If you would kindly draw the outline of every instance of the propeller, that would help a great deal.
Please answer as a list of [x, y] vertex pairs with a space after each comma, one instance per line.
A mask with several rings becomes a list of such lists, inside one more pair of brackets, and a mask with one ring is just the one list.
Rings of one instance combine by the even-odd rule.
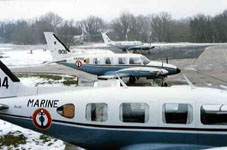
[[167, 56], [166, 58], [166, 62], [168, 65], [168, 61], [169, 61]]

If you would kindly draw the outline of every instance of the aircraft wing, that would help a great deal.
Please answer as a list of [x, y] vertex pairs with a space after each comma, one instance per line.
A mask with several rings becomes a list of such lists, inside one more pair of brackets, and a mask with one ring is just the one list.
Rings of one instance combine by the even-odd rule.
[[128, 50], [150, 50], [154, 48], [155, 48], [155, 46], [147, 45], [139, 45], [141, 46], [136, 46], [128, 48]]
[[107, 79], [112, 78], [116, 78], [118, 74], [119, 77], [128, 77], [132, 76], [137, 77], [151, 77], [156, 78], [167, 75], [168, 73], [168, 71], [164, 69], [160, 69], [151, 67], [129, 67], [131, 68], [127, 68], [116, 71], [113, 71], [107, 72], [103, 75], [98, 77], [99, 78]]
[[121, 148], [120, 150], [227, 150], [226, 148], [223, 148], [223, 149], [219, 147], [214, 149], [207, 149], [208, 146], [197, 145], [183, 144], [164, 144], [166, 143], [158, 144], [151, 143], [147, 143], [145, 144], [141, 144], [129, 145]]
[[0, 104], [0, 111], [3, 110], [5, 110], [9, 108], [9, 106], [2, 104]]

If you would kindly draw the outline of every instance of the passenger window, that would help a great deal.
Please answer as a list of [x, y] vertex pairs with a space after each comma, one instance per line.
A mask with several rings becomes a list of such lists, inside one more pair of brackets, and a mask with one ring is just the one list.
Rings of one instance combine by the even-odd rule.
[[118, 64], [126, 64], [126, 59], [125, 58], [121, 58], [121, 57], [117, 60], [119, 60]]
[[111, 64], [111, 59], [109, 58], [105, 58], [105, 64]]
[[149, 114], [149, 106], [147, 104], [143, 103], [123, 103], [122, 105], [121, 103], [120, 110], [120, 119], [122, 122], [137, 123], [143, 123], [148, 122]]
[[173, 103], [163, 104], [163, 122], [169, 124], [190, 124], [192, 122], [193, 118], [193, 110], [191, 105], [189, 104], [179, 104]]
[[203, 105], [201, 108], [201, 122], [206, 125], [226, 125], [227, 123], [227, 105]]
[[75, 106], [72, 104], [67, 104], [65, 105], [64, 105], [60, 107], [57, 108], [57, 113], [66, 118], [71, 118], [69, 119], [74, 118], [75, 112]]
[[100, 62], [98, 58], [94, 58], [93, 60], [93, 64], [99, 64]]
[[88, 121], [92, 121], [103, 122], [107, 120], [108, 114], [108, 109], [107, 104], [103, 103], [89, 103], [91, 104], [87, 104], [86, 109], [86, 118]]

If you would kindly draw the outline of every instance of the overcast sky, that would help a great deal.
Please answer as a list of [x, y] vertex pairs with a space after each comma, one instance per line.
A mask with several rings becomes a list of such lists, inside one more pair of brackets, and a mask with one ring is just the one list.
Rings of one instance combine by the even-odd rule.
[[169, 12], [173, 17], [177, 19], [192, 16], [199, 13], [203, 13], [212, 16], [222, 12], [223, 10], [227, 9], [227, 0], [0, 0], [0, 20], [7, 20], [18, 19], [24, 18], [24, 19], [37, 17], [51, 11], [52, 12], [56, 13], [65, 19], [74, 19], [78, 20], [85, 19], [87, 16], [92, 15], [98, 16], [106, 20], [110, 20], [119, 16], [123, 11], [127, 11], [132, 13], [136, 15], [141, 14], [148, 15], [146, 14], [158, 13], [162, 11]]

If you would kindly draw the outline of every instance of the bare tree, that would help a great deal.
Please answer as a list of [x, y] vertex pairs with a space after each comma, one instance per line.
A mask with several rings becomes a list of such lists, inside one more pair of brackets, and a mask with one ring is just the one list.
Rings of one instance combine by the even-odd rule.
[[41, 16], [39, 20], [42, 21], [49, 23], [53, 28], [53, 31], [56, 31], [57, 27], [58, 27], [62, 24], [63, 20], [61, 17], [54, 13], [50, 12], [48, 13], [43, 16]]
[[105, 22], [101, 18], [93, 16], [88, 17], [86, 20], [85, 20], [81, 22], [82, 24], [85, 28], [87, 32], [88, 32], [90, 37], [89, 36], [90, 41], [100, 41], [102, 39], [100, 33], [106, 26]]
[[171, 41], [171, 32], [170, 27], [173, 22], [171, 15], [166, 12], [162, 12], [162, 13], [150, 16], [150, 26], [151, 24], [152, 37], [151, 37], [153, 41], [162, 42], [167, 42]]
[[136, 25], [136, 20], [134, 16], [130, 13], [126, 12], [123, 12], [120, 16], [120, 17], [112, 21], [112, 28], [115, 33], [116, 31], [119, 40], [129, 40], [131, 35], [133, 35], [134, 25]]
[[70, 45], [74, 44], [74, 42], [73, 37], [77, 34], [77, 30], [78, 30], [76, 26], [74, 21], [72, 20], [68, 21], [65, 21], [58, 29], [57, 33], [58, 35], [65, 44], [66, 42], [66, 45]]

